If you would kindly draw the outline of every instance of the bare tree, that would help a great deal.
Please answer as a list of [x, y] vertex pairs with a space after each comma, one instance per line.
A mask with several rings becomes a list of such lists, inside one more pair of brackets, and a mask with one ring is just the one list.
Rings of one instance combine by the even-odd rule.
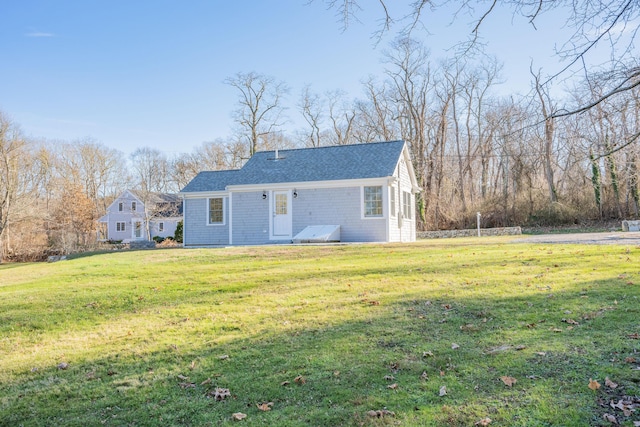
[[[480, 4], [471, 0], [446, 0], [438, 2], [431, 0], [406, 1], [403, 8], [387, 0], [379, 0], [381, 23], [378, 33], [378, 38], [396, 26], [403, 35], [410, 35], [417, 27], [425, 27], [423, 17], [441, 10], [452, 10], [450, 19], [455, 20], [471, 16], [468, 37], [460, 42], [468, 52], [473, 48], [482, 48], [479, 42], [483, 24], [490, 15], [499, 9], [511, 11], [514, 19], [521, 19], [535, 28], [536, 24], [545, 13], [563, 14], [565, 18], [565, 27], [573, 30], [567, 39], [556, 41], [558, 59], [565, 65], [548, 78], [540, 82], [543, 87], [572, 73], [576, 66], [581, 66], [586, 76], [597, 72], [611, 82], [610, 89], [599, 98], [588, 103], [584, 103], [571, 110], [550, 112], [556, 117], [589, 109], [606, 99], [632, 89], [640, 85], [640, 68], [628, 59], [634, 53], [636, 37], [640, 31], [640, 3], [635, 0], [598, 0], [581, 2], [572, 0], [493, 0]], [[361, 11], [360, 0], [322, 0], [328, 7], [337, 11], [345, 28], [354, 20], [358, 20]], [[610, 60], [597, 70], [587, 66], [591, 54], [597, 51], [608, 52]]]
[[239, 93], [238, 101], [239, 105], [233, 116], [239, 126], [241, 135], [248, 143], [250, 158], [258, 149], [261, 138], [268, 134], [277, 130], [284, 124], [283, 112], [284, 108], [282, 104], [283, 98], [288, 92], [288, 86], [283, 82], [278, 82], [273, 77], [252, 72], [248, 73], [238, 73], [233, 77], [225, 79], [225, 83], [237, 89]]
[[321, 146], [321, 142], [323, 119], [322, 112], [324, 108], [324, 103], [320, 96], [310, 91], [310, 86], [306, 85], [302, 92], [298, 104], [301, 113], [305, 121], [309, 126], [308, 130], [304, 132], [305, 146], [316, 147]]

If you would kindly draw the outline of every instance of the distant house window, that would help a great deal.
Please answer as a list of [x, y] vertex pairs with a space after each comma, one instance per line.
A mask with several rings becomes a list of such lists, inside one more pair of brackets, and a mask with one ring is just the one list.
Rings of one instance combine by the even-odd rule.
[[159, 222], [158, 226], [158, 230], [159, 232], [163, 232], [164, 230], [164, 222]]
[[116, 231], [120, 232], [124, 232], [125, 230], [125, 222], [116, 222]]
[[410, 219], [412, 218], [411, 194], [411, 193], [407, 192], [403, 192], [403, 209], [404, 217]]
[[224, 222], [223, 198], [210, 198], [208, 205], [208, 224], [217, 225], [223, 224]]
[[382, 186], [368, 186], [364, 188], [364, 217], [383, 217], [382, 192]]
[[392, 186], [390, 188], [390, 210], [391, 216], [395, 217], [396, 215], [396, 188]]
[[136, 201], [132, 201], [131, 203], [131, 207], [132, 211], [136, 211], [137, 207], [137, 203]]
[[124, 206], [123, 202], [119, 202], [118, 205], [118, 211], [122, 212], [124, 210]]

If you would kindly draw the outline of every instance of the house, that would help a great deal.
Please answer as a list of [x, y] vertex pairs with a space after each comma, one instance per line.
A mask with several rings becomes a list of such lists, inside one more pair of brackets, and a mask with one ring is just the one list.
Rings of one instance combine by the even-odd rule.
[[377, 143], [257, 152], [240, 170], [210, 171], [201, 172], [180, 192], [184, 202], [184, 221], [183, 238], [184, 246], [241, 245], [319, 241], [365, 242], [401, 242], [414, 241], [416, 237], [415, 194], [419, 191], [408, 148], [403, 140]]
[[121, 241], [126, 243], [136, 240], [149, 240], [156, 236], [165, 238], [174, 236], [178, 222], [182, 220], [182, 200], [178, 195], [161, 193], [149, 193], [146, 197], [143, 193], [132, 190], [126, 190], [108, 206], [107, 213], [98, 220], [103, 226], [103, 232], [99, 240]]

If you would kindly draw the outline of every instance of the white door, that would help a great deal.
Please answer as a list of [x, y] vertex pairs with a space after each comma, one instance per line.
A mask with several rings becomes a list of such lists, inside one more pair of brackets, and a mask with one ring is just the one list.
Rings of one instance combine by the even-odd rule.
[[133, 223], [133, 227], [134, 239], [141, 239], [142, 237], [142, 222], [140, 221], [134, 221]]
[[272, 201], [272, 235], [273, 239], [291, 238], [292, 230], [291, 196], [289, 191], [274, 191]]

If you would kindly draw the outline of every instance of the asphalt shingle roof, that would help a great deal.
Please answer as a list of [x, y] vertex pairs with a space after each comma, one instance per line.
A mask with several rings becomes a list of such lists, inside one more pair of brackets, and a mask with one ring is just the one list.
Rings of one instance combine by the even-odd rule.
[[404, 146], [404, 141], [385, 142], [301, 149], [279, 150], [277, 159], [274, 151], [257, 152], [240, 170], [200, 172], [181, 192], [222, 191], [229, 185], [271, 184], [293, 182], [327, 181], [372, 178], [392, 176]]

